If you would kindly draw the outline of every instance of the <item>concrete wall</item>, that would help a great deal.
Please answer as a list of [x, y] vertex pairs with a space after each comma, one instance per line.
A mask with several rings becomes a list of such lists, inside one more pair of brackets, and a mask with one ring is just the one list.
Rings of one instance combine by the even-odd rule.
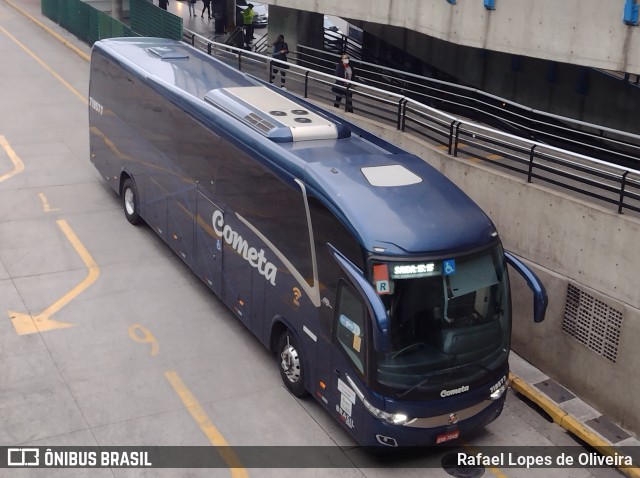
[[611, 70], [640, 74], [640, 27], [627, 26], [622, 21], [624, 1], [620, 0], [498, 0], [494, 11], [485, 10], [482, 0], [458, 0], [455, 6], [443, 0], [352, 0], [348, 2], [337, 0], [267, 0], [268, 4], [306, 11], [315, 12], [368, 22], [396, 26], [462, 45]]
[[[545, 323], [533, 324], [531, 294], [523, 280], [515, 273], [511, 274], [514, 309], [513, 348], [523, 357], [576, 393], [582, 398], [629, 430], [640, 433], [640, 374], [640, 355], [635, 344], [640, 343], [640, 288], [638, 284], [638, 267], [640, 263], [640, 220], [622, 215], [539, 185], [532, 184], [474, 162], [451, 157], [426, 143], [375, 123], [357, 119], [362, 127], [421, 157], [445, 174], [477, 202], [494, 221], [506, 248], [524, 259], [544, 282], [549, 296], [549, 306]], [[584, 346], [562, 330], [567, 288], [569, 282], [604, 303], [622, 312], [623, 320], [617, 359], [614, 363]]]
[[279, 7], [270, 7], [269, 12], [269, 44], [274, 42], [279, 34], [283, 34], [291, 52], [298, 50], [298, 44], [302, 44], [314, 48], [322, 49], [323, 43], [323, 15], [316, 13], [297, 10]]

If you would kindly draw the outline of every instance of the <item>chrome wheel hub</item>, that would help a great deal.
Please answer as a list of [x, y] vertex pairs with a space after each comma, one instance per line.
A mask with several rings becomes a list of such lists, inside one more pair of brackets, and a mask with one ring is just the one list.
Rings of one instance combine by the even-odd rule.
[[124, 196], [124, 203], [126, 211], [128, 215], [132, 215], [135, 213], [135, 209], [134, 196], [133, 191], [129, 188], [128, 187], [125, 191]]
[[281, 358], [281, 366], [286, 376], [290, 382], [294, 383], [298, 381], [300, 377], [300, 359], [297, 350], [290, 345], [286, 345], [280, 354]]

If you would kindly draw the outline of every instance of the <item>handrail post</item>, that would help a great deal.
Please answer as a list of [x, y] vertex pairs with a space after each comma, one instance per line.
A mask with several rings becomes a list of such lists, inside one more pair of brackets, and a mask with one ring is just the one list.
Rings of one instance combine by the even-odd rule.
[[406, 98], [403, 98], [399, 100], [398, 104], [397, 127], [398, 130], [403, 131], [405, 130], [405, 124], [406, 106], [407, 102]]
[[241, 71], [242, 71], [242, 52], [239, 52], [238, 55], [238, 70]]
[[532, 182], [532, 180], [533, 162], [535, 157], [535, 149], [537, 146], [537, 144], [534, 144], [530, 149], [529, 162], [527, 179], [528, 184]]
[[212, 56], [212, 44], [213, 43], [209, 42], [207, 44], [207, 51], [208, 55]]
[[307, 70], [305, 74], [304, 89], [304, 98], [308, 98], [309, 80], [309, 73], [311, 73]]
[[618, 206], [618, 212], [619, 214], [623, 214], [624, 201], [624, 195], [626, 187], [626, 179], [629, 172], [627, 171], [626, 170], [622, 176], [620, 195]]
[[271, 85], [273, 82], [273, 61], [271, 60], [269, 60], [269, 64], [268, 75], [269, 75], [268, 80]]
[[457, 123], [457, 120], [453, 120], [450, 125], [449, 130], [449, 143], [448, 154], [452, 156], [453, 150], [453, 139], [454, 135], [453, 131], [456, 123]]
[[458, 152], [459, 132], [461, 124], [462, 123], [458, 121], [455, 127], [455, 139], [453, 152], [453, 156], [457, 158]]

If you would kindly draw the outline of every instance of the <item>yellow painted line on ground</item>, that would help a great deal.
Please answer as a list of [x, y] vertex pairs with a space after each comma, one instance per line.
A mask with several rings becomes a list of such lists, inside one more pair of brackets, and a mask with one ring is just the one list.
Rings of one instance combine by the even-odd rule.
[[24, 171], [25, 167], [22, 161], [12, 148], [4, 136], [0, 135], [0, 144], [6, 153], [13, 164], [13, 170], [0, 176], [0, 182], [4, 181]]
[[498, 478], [508, 478], [501, 470], [495, 467], [491, 466], [487, 467], [487, 468], [492, 474]]
[[[582, 423], [562, 409], [558, 405], [537, 389], [512, 373], [510, 375], [511, 387], [519, 393], [523, 395], [543, 409], [553, 420], [557, 424], [591, 446], [603, 455], [612, 456], [616, 456], [616, 448]], [[621, 466], [617, 468], [627, 476], [631, 478], [640, 478], [640, 468], [636, 467], [627, 467]], [[618, 456], [624, 456], [623, 454], [618, 452]]]
[[2, 27], [0, 27], [0, 31], [15, 43], [29, 55], [39, 64], [73, 93], [83, 102], [88, 105], [88, 100], [70, 84], [26, 46]]
[[206, 413], [197, 400], [175, 371], [166, 371], [165, 376], [172, 386], [193, 418], [207, 437], [212, 445], [216, 447], [225, 447], [223, 448], [218, 448], [217, 451], [230, 469], [232, 477], [237, 478], [244, 478], [248, 477], [248, 473], [233, 450], [229, 446], [227, 442], [223, 436], [213, 424]]
[[63, 44], [88, 62], [90, 59], [89, 55], [65, 39], [60, 35], [45, 25], [32, 15], [27, 12], [23, 9], [18, 6], [10, 0], [5, 0], [5, 2], [20, 13], [28, 18], [41, 28], [51, 35]]
[[39, 314], [35, 315], [12, 311], [8, 311], [8, 314], [18, 335], [23, 335], [70, 327], [74, 324], [53, 320], [51, 317], [72, 301], [95, 282], [98, 278], [100, 273], [100, 269], [90, 254], [65, 220], [58, 220], [56, 222], [83, 261], [88, 270], [87, 277], [72, 289]]
[[40, 192], [42, 193], [38, 193], [38, 195], [43, 205], [43, 211], [46, 212], [50, 212], [59, 211], [59, 208], [51, 208], [47, 199], [44, 193]]

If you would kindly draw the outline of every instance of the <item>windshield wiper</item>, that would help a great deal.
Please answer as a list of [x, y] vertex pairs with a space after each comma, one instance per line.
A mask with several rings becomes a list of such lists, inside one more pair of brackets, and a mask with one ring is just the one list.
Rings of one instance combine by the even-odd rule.
[[401, 398], [408, 394], [414, 390], [429, 382], [429, 380], [435, 376], [442, 375], [450, 372], [450, 369], [444, 369], [446, 370], [441, 370], [430, 374], [425, 378], [420, 381], [408, 389], [396, 395], [397, 398]]
[[396, 394], [397, 398], [401, 398], [408, 394], [414, 390], [429, 382], [431, 376], [420, 381], [416, 384], [403, 392]]

